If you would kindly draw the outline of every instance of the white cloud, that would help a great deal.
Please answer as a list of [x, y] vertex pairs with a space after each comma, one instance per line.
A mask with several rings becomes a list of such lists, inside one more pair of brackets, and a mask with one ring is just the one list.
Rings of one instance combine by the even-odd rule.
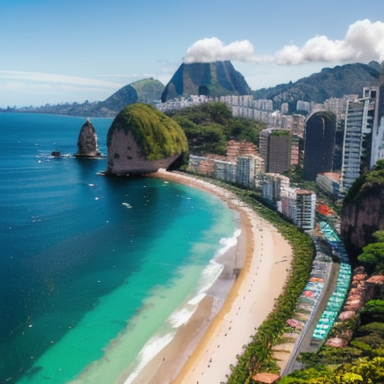
[[244, 62], [263, 62], [270, 61], [273, 59], [268, 56], [257, 56], [254, 52], [254, 48], [252, 44], [249, 40], [236, 41], [225, 46], [222, 41], [215, 37], [210, 38], [206, 38], [196, 41], [192, 46], [188, 48], [186, 55], [184, 58], [184, 63], [205, 62], [209, 62], [229, 60]]
[[281, 65], [297, 65], [309, 62], [325, 62], [329, 63], [346, 62], [368, 62], [372, 60], [376, 60], [380, 62], [384, 60], [384, 23], [379, 21], [374, 23], [366, 19], [365, 20], [357, 21], [349, 27], [343, 40], [331, 40], [326, 36], [317, 36], [307, 41], [302, 48], [292, 44], [286, 46], [275, 54], [277, 63]]
[[330, 40], [326, 35], [316, 36], [308, 40], [301, 48], [294, 44], [286, 45], [272, 56], [255, 54], [253, 44], [248, 40], [236, 41], [226, 45], [216, 37], [202, 39], [197, 41], [189, 47], [184, 58], [184, 63], [207, 62], [230, 60], [241, 62], [260, 63], [274, 62], [280, 65], [297, 65], [312, 62], [331, 63], [354, 62], [368, 62], [372, 60], [376, 60], [380, 62], [384, 60], [384, 23], [379, 21], [374, 23], [369, 20], [365, 19], [356, 22], [349, 27], [343, 40]]

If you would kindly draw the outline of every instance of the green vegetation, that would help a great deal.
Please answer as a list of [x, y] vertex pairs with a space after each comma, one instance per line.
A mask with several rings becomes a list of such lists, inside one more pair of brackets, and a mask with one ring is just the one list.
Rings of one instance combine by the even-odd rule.
[[184, 132], [175, 121], [153, 107], [145, 104], [137, 103], [124, 108], [115, 118], [108, 132], [107, 141], [108, 148], [110, 146], [113, 133], [117, 130], [124, 130], [125, 133], [132, 132], [136, 142], [141, 149], [143, 154], [147, 160], [155, 160], [165, 158], [175, 154], [180, 154], [188, 152], [188, 144]]
[[293, 83], [281, 84], [271, 88], [253, 91], [253, 96], [257, 99], [272, 99], [274, 103], [274, 108], [279, 108], [283, 102], [288, 102], [290, 112], [295, 111], [297, 100], [315, 101], [313, 102], [322, 103], [327, 99], [333, 97], [340, 98], [347, 94], [356, 94], [360, 95], [364, 86], [373, 85], [377, 85], [380, 74], [380, 65], [376, 62], [368, 64], [348, 64], [331, 68], [324, 68], [321, 72], [313, 74], [311, 76], [303, 78]]
[[384, 160], [379, 160], [375, 165], [371, 171], [356, 179], [348, 191], [347, 195], [344, 199], [344, 204], [352, 203], [357, 200], [366, 189], [376, 186], [383, 187], [384, 185]]
[[231, 367], [232, 372], [228, 380], [228, 384], [252, 383], [251, 377], [259, 371], [280, 372], [273, 355], [272, 347], [278, 344], [286, 328], [286, 320], [290, 318], [295, 310], [297, 299], [304, 288], [308, 280], [314, 253], [313, 243], [311, 239], [308, 235], [301, 231], [294, 225], [288, 222], [277, 212], [265, 204], [258, 194], [254, 191], [243, 189], [215, 180], [209, 180], [211, 183], [215, 184], [227, 189], [236, 194], [239, 198], [250, 206], [255, 212], [273, 225], [292, 246], [293, 256], [290, 273], [282, 293], [276, 301], [273, 310], [258, 329], [256, 335], [253, 336], [253, 341], [244, 347], [244, 353], [238, 356], [238, 361], [237, 365]]
[[377, 243], [373, 243], [369, 244], [363, 248], [363, 253], [358, 256], [358, 259], [362, 264], [367, 265], [367, 269], [373, 269], [373, 273], [381, 274], [384, 273], [384, 242], [379, 242]]
[[377, 356], [372, 359], [366, 358], [359, 359], [356, 363], [346, 363], [332, 368], [330, 367], [312, 368], [295, 372], [290, 375], [285, 377], [279, 381], [279, 384], [338, 384], [345, 383], [354, 384], [360, 383], [364, 384], [373, 383], [384, 383], [384, 357]]
[[209, 63], [192, 63], [188, 64], [184, 63], [180, 65], [170, 81], [166, 86], [162, 95], [162, 102], [179, 97], [188, 97], [192, 95], [208, 95], [214, 97], [228, 95], [248, 95], [252, 92], [243, 76], [238, 72], [234, 68], [230, 61], [217, 61]]
[[363, 252], [358, 256], [358, 261], [365, 265], [369, 272], [376, 274], [384, 274], [384, 231], [377, 231], [372, 234], [374, 241], [363, 248]]
[[297, 300], [309, 278], [309, 274], [314, 253], [313, 244], [311, 238], [306, 234], [302, 232], [294, 225], [287, 222], [276, 212], [266, 207], [260, 202], [258, 197], [253, 192], [244, 193], [237, 191], [237, 195], [245, 201], [261, 216], [273, 224], [282, 235], [290, 244], [293, 250], [293, 259], [290, 274], [282, 293], [277, 300], [273, 310], [259, 328], [251, 343], [247, 345], [243, 354], [238, 357], [238, 364], [234, 367], [231, 375], [228, 380], [228, 384], [235, 384], [252, 382], [251, 378], [255, 373], [263, 371], [278, 373], [279, 369], [273, 356], [273, 352], [272, 347], [278, 344], [281, 337], [285, 330], [287, 319], [293, 315], [296, 305]]
[[272, 131], [271, 136], [277, 137], [282, 136], [288, 136], [292, 133], [288, 130], [274, 130], [276, 131]]
[[219, 102], [207, 103], [167, 113], [182, 127], [186, 135], [191, 153], [198, 155], [204, 155], [208, 153], [222, 155], [226, 155], [228, 140], [234, 140], [241, 141], [245, 140], [251, 142], [256, 145], [258, 145], [260, 131], [265, 128], [265, 124], [258, 121], [242, 118], [233, 118], [230, 109], [226, 104]]
[[[352, 337], [347, 346], [342, 348], [335, 348], [323, 345], [317, 353], [302, 353], [298, 360], [305, 365], [305, 369], [293, 372], [279, 381], [280, 384], [319, 383], [384, 383], [384, 301], [381, 292], [376, 290], [376, 296], [369, 300], [362, 309], [352, 318], [342, 322], [336, 322], [331, 332], [332, 337], [347, 337], [348, 341]], [[376, 231], [373, 236], [378, 242], [370, 244], [363, 248], [363, 253], [358, 257], [359, 261], [373, 267], [373, 273], [382, 272], [384, 257], [384, 244], [382, 240], [383, 231]]]
[[134, 82], [130, 84], [137, 92], [138, 98], [138, 102], [147, 103], [152, 103], [161, 99], [161, 95], [165, 87], [160, 81], [152, 78], [148, 78]]
[[382, 320], [384, 319], [384, 300], [380, 299], [374, 299], [369, 301], [365, 304], [365, 305], [361, 313], [361, 317], [364, 322], [364, 323], [368, 323], [377, 321]]

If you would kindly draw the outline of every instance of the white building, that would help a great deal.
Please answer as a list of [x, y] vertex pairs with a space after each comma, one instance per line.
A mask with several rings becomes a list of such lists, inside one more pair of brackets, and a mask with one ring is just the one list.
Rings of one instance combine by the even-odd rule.
[[289, 188], [289, 184], [290, 180], [287, 176], [284, 176], [280, 174], [274, 173], [266, 173], [263, 175], [262, 188], [262, 195], [263, 199], [267, 200], [276, 207], [280, 203], [278, 203], [281, 199], [283, 191]]
[[380, 87], [363, 87], [363, 98], [348, 101], [346, 110], [344, 135], [342, 161], [341, 180], [341, 190], [344, 194], [357, 178], [373, 167], [379, 156], [378, 140], [380, 136], [378, 113], [379, 99], [378, 91]]
[[257, 188], [261, 188], [261, 180], [264, 173], [264, 161], [261, 157], [253, 155], [248, 155], [244, 156], [237, 157], [236, 170], [236, 183], [250, 189]]

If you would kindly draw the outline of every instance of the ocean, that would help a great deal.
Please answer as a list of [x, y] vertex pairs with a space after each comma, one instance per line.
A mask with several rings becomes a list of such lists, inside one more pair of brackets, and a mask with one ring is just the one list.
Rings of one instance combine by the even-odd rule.
[[[3, 114], [0, 119], [0, 383], [34, 384], [89, 383], [114, 383], [129, 366], [131, 374], [125, 383], [130, 383], [154, 354], [171, 340], [178, 328], [187, 321], [208, 289], [218, 277], [223, 267], [217, 260], [217, 255], [236, 241], [239, 231], [238, 218], [221, 200], [204, 192], [164, 180], [147, 178], [126, 179], [101, 176], [107, 165], [105, 159], [78, 159], [72, 156], [77, 152], [77, 139], [85, 118], [30, 114]], [[100, 151], [106, 154], [106, 135], [112, 119], [94, 118], [92, 122], [97, 132]], [[53, 158], [51, 151], [60, 151], [63, 157]]]

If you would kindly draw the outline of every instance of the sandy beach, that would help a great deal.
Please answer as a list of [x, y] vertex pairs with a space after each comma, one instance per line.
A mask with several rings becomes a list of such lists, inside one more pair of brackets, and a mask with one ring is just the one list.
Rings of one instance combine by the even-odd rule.
[[[273, 226], [261, 218], [241, 202], [230, 192], [207, 182], [178, 173], [160, 171], [152, 176], [194, 187], [215, 195], [224, 200], [230, 209], [235, 210], [240, 213], [241, 231], [237, 246], [226, 256], [225, 267], [221, 276], [202, 301], [188, 323], [181, 327], [174, 338], [139, 374], [134, 383], [147, 383], [218, 384], [226, 381], [226, 375], [230, 375], [230, 365], [236, 365], [237, 361], [236, 355], [242, 354], [243, 346], [251, 341], [251, 337], [273, 308], [274, 301], [282, 291], [288, 272], [292, 255], [292, 249]], [[224, 302], [217, 302], [217, 290], [229, 290]], [[232, 273], [235, 267], [242, 270], [235, 280]], [[124, 378], [120, 377], [119, 383], [124, 383]]]

